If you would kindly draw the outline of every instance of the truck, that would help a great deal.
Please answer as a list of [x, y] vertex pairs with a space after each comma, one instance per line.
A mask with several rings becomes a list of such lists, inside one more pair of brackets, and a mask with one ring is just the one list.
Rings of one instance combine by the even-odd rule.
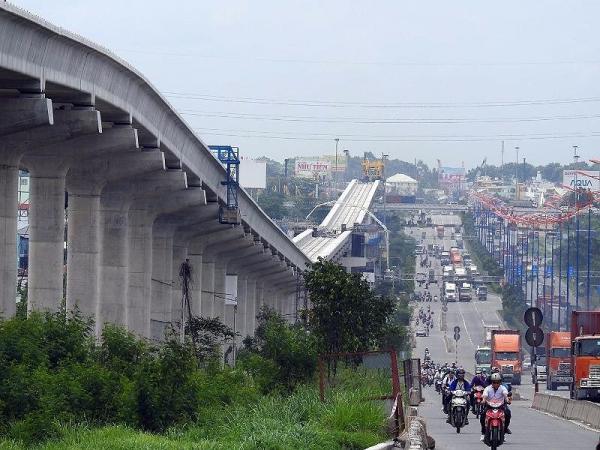
[[463, 301], [470, 302], [472, 299], [472, 291], [471, 284], [466, 282], [464, 282], [460, 285], [459, 292], [459, 301]]
[[457, 300], [457, 294], [456, 283], [446, 282], [444, 285], [444, 300], [448, 302], [456, 302]]
[[462, 266], [462, 258], [460, 254], [458, 253], [451, 253], [451, 257], [450, 255], [452, 265], [455, 267], [460, 266]]
[[513, 384], [520, 385], [522, 376], [522, 363], [521, 340], [520, 331], [516, 330], [500, 329], [493, 329], [491, 332], [491, 350], [492, 356], [491, 361], [491, 365], [499, 368], [503, 379]]
[[491, 334], [492, 330], [499, 329], [500, 329], [500, 325], [488, 325], [484, 324], [483, 329], [484, 327], [484, 346], [491, 346]]
[[545, 347], [537, 347], [531, 357], [532, 362], [531, 379], [533, 385], [537, 382], [547, 382], [547, 361], [545, 351]]
[[600, 311], [572, 311], [571, 318], [570, 339], [571, 337], [571, 364], [573, 376], [573, 380], [570, 387], [570, 397], [577, 400], [588, 399], [598, 400], [600, 396]]
[[444, 226], [442, 225], [438, 225], [437, 227], [436, 225], [436, 230], [437, 236], [438, 238], [443, 239], [444, 237]]
[[478, 347], [475, 353], [475, 372], [478, 370], [484, 371], [488, 374], [492, 373], [491, 372], [491, 349], [488, 345], [478, 346]]
[[570, 386], [573, 380], [571, 369], [571, 361], [570, 357], [571, 347], [571, 332], [564, 332], [552, 331], [547, 333], [545, 339], [547, 376], [546, 383], [548, 390], [556, 390], [558, 386]]
[[450, 265], [450, 253], [447, 251], [443, 251], [441, 252], [440, 261], [441, 265], [446, 266], [446, 265]]
[[478, 286], [476, 290], [476, 293], [478, 300], [482, 301], [486, 301], [487, 299], [487, 287], [485, 286]]

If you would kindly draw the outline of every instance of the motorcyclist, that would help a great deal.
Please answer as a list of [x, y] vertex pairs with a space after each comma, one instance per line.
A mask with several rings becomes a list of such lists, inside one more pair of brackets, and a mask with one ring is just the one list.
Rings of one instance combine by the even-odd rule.
[[449, 394], [448, 389], [450, 385], [456, 378], [455, 371], [451, 370], [447, 370], [446, 374], [442, 382], [442, 406], [443, 404], [442, 411], [447, 414], [447, 404], [449, 400], [451, 395]]
[[497, 373], [501, 375], [500, 373], [500, 369], [496, 366], [492, 366], [491, 368], [490, 375], [486, 378], [486, 382], [485, 387], [491, 385], [491, 375], [495, 373]]
[[[449, 388], [448, 403], [452, 396], [452, 393], [456, 390], [461, 390], [467, 392], [467, 397], [471, 389], [471, 386], [468, 381], [465, 380], [465, 370], [461, 368], [456, 371], [456, 378], [450, 383]], [[465, 413], [465, 425], [469, 425], [468, 416], [468, 408]], [[448, 414], [447, 423], [450, 423], [450, 412], [448, 409]]]
[[480, 417], [481, 433], [481, 441], [485, 441], [485, 411], [487, 407], [487, 401], [494, 399], [504, 401], [505, 428], [504, 432], [507, 434], [512, 434], [509, 428], [511, 417], [511, 412], [507, 405], [511, 402], [508, 390], [502, 383], [501, 385], [502, 380], [501, 373], [495, 372], [490, 375], [491, 385], [487, 386], [483, 392], [484, 410]]
[[[470, 384], [472, 389], [477, 386], [484, 388], [487, 386], [487, 381], [481, 370], [478, 369]], [[475, 413], [475, 396], [471, 394], [471, 408]]]

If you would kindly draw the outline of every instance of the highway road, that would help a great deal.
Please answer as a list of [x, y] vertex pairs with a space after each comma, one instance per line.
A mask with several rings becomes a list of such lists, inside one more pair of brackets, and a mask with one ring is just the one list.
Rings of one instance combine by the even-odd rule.
[[[543, 414], [530, 408], [533, 390], [528, 373], [524, 378], [524, 385], [517, 388], [525, 399], [512, 403], [513, 421], [511, 428], [513, 434], [508, 436], [505, 448], [536, 450], [534, 449], [594, 449], [598, 441], [600, 434], [570, 422]], [[490, 293], [487, 301], [474, 300], [468, 303], [449, 303], [447, 315], [447, 338], [452, 338], [454, 325], [461, 327], [461, 338], [458, 344], [458, 363], [468, 371], [474, 371], [474, 352], [483, 340], [483, 323], [492, 325], [502, 323], [499, 313], [501, 309], [501, 301], [498, 295]], [[445, 422], [446, 417], [441, 411], [441, 397], [431, 388], [424, 388], [425, 402], [420, 405], [420, 414], [427, 419], [428, 433], [436, 439], [436, 448], [441, 450], [460, 449], [466, 450], [487, 448], [479, 441], [480, 431], [478, 421], [472, 416], [470, 424], [459, 434]], [[423, 358], [425, 346], [429, 348], [434, 362], [453, 362], [455, 357], [452, 339], [447, 347], [444, 332], [440, 330], [441, 303], [428, 303], [415, 303], [415, 311], [422, 307], [430, 306], [434, 314], [436, 324], [428, 337], [418, 337], [416, 347], [413, 351], [413, 356]], [[407, 230], [420, 242], [423, 230], [427, 233], [423, 244], [442, 241], [435, 236], [435, 228], [415, 228]], [[448, 227], [443, 241], [444, 248], [448, 248], [454, 243], [450, 238], [450, 231]], [[441, 269], [438, 259], [432, 258], [432, 267], [441, 280]], [[440, 298], [439, 287], [431, 283], [429, 291]], [[419, 266], [417, 257], [417, 271], [425, 271]], [[434, 215], [432, 219], [434, 224], [439, 218]], [[568, 391], [558, 391], [563, 395], [568, 395]], [[454, 215], [454, 219], [457, 224], [460, 218]]]

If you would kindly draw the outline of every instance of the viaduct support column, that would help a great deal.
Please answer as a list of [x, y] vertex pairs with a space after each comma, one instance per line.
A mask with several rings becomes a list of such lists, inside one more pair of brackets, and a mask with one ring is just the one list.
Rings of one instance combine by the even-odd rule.
[[190, 264], [192, 268], [191, 300], [191, 310], [193, 315], [198, 316], [207, 316], [202, 309], [201, 298], [202, 300], [203, 262], [203, 254], [202, 249], [191, 244], [188, 248], [188, 256]]
[[248, 292], [247, 288], [248, 284], [248, 276], [244, 274], [238, 274], [237, 292], [237, 300], [236, 323], [236, 330], [240, 335], [242, 340], [247, 334], [246, 321], [247, 317], [248, 307]]
[[99, 257], [99, 238], [100, 232], [99, 221], [100, 197], [98, 193], [91, 191], [87, 192], [70, 192], [69, 197], [68, 213], [67, 278], [67, 285], [66, 306], [68, 311], [76, 308], [85, 316], [91, 317], [96, 320], [99, 290], [98, 281]]
[[187, 259], [187, 244], [175, 238], [173, 245], [173, 262], [172, 266], [173, 274], [173, 285], [171, 297], [172, 301], [171, 305], [172, 315], [171, 321], [180, 325], [180, 327], [185, 325], [182, 322], [182, 285], [179, 273], [181, 265]]
[[201, 315], [206, 318], [210, 318], [215, 317], [215, 310], [214, 306], [215, 300], [214, 296], [215, 290], [215, 262], [203, 257], [202, 266], [201, 281]]
[[9, 160], [0, 162], [0, 315], [3, 317], [9, 317], [14, 316], [16, 309], [17, 252], [17, 220], [18, 196], [18, 170], [16, 161], [11, 162]]
[[51, 170], [45, 170], [42, 166], [30, 170], [30, 198], [29, 227], [30, 234], [29, 243], [28, 302], [28, 311], [41, 310], [58, 311], [63, 297], [64, 247], [65, 215], [65, 174]]
[[246, 296], [247, 300], [245, 325], [246, 335], [254, 336], [254, 331], [256, 327], [256, 317], [258, 310], [256, 304], [256, 296], [257, 284], [256, 279], [251, 276], [247, 278], [247, 283]]
[[128, 257], [129, 253], [128, 230], [128, 203], [119, 198], [118, 194], [101, 196], [100, 218], [101, 234], [101, 244], [99, 282], [99, 292], [97, 334], [100, 334], [103, 325], [108, 322], [125, 326], [127, 322], [128, 276]]
[[214, 281], [214, 290], [213, 317], [219, 317], [225, 324], [225, 306], [226, 284], [226, 272], [227, 264], [222, 262], [215, 262]]
[[171, 300], [173, 264], [173, 236], [172, 231], [168, 230], [160, 231], [155, 229], [153, 235], [152, 281], [151, 298], [151, 337], [155, 340], [162, 340], [164, 337], [165, 327], [170, 323], [172, 312], [171, 310], [172, 304]]

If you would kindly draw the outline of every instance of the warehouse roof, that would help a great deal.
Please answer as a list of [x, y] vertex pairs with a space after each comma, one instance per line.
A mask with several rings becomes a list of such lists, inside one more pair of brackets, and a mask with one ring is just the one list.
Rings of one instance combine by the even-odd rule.
[[419, 184], [416, 180], [409, 176], [404, 174], [398, 173], [386, 179], [386, 182], [393, 183], [406, 183]]

